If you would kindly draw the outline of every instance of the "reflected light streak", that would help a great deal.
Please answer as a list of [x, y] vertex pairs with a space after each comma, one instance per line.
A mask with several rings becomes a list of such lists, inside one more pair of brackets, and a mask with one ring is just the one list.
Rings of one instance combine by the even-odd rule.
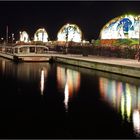
[[4, 74], [5, 71], [5, 60], [2, 60], [2, 70]]
[[59, 90], [64, 89], [66, 81], [65, 74], [65, 69], [58, 66], [57, 69], [57, 82], [58, 88]]
[[133, 113], [133, 121], [134, 131], [140, 134], [140, 114], [138, 110], [134, 110]]
[[116, 101], [116, 83], [113, 79], [112, 84], [112, 92], [111, 90], [112, 94], [112, 102], [114, 106], [115, 109], [117, 104]]
[[68, 105], [69, 97], [69, 93], [68, 82], [66, 82], [64, 93], [64, 101], [66, 112], [68, 111]]
[[124, 111], [125, 109], [125, 104], [124, 93], [122, 93], [121, 102], [121, 113], [123, 120], [125, 117]]
[[126, 83], [126, 86], [123, 86], [121, 82], [115, 82], [115, 81], [110, 79], [104, 78], [101, 77], [99, 81], [100, 87], [100, 91], [102, 98], [106, 100], [109, 104], [110, 103], [113, 108], [119, 109], [119, 105], [121, 109], [121, 114], [123, 119], [125, 118], [125, 114], [126, 116], [128, 121], [130, 121], [131, 114], [132, 108], [132, 98], [131, 93], [135, 87], [130, 85], [131, 84]]
[[121, 103], [121, 96], [123, 92], [123, 87], [122, 82], [118, 82], [117, 87], [117, 95], [116, 93], [117, 97], [117, 108], [119, 111], [119, 107]]
[[123, 120], [127, 120], [128, 122], [133, 124], [133, 128], [136, 135], [140, 135], [140, 100], [140, 87], [135, 86], [131, 84], [127, 83], [124, 84], [123, 82], [115, 82], [111, 79], [103, 78], [102, 77], [99, 79], [100, 89], [100, 94], [103, 99], [105, 99], [106, 102], [110, 103], [113, 108], [116, 108], [116, 106], [118, 110], [121, 114]]
[[128, 121], [130, 121], [131, 109], [132, 105], [131, 107], [131, 102], [132, 98], [131, 100], [130, 86], [129, 84], [126, 84], [126, 105], [127, 117]]
[[43, 95], [44, 87], [44, 70], [41, 70], [41, 95]]
[[106, 98], [106, 94], [108, 82], [108, 79], [102, 77], [99, 79], [100, 91], [102, 98]]
[[74, 96], [78, 94], [78, 91], [80, 87], [80, 73], [76, 71], [69, 69], [61, 67], [57, 67], [57, 80], [58, 90], [62, 93], [64, 94], [64, 105], [67, 112], [68, 110], [68, 104], [69, 100], [73, 98]]
[[68, 84], [69, 92], [69, 96], [72, 97], [74, 93], [78, 93], [78, 91], [80, 87], [80, 73], [76, 71], [70, 69], [60, 68], [62, 67], [57, 67], [57, 78], [58, 90], [60, 90], [60, 92], [64, 92], [66, 83]]

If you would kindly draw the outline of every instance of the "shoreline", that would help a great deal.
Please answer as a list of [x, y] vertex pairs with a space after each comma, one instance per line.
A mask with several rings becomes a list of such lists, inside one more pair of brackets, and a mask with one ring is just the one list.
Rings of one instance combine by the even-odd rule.
[[[74, 55], [70, 54], [43, 54], [44, 59], [45, 57], [47, 58], [46, 61], [41, 61], [44, 62], [49, 62], [49, 61], [58, 63], [62, 63], [70, 65], [72, 65], [76, 66], [81, 67], [103, 71], [111, 73], [119, 74], [127, 76], [131, 76], [133, 77], [140, 78], [140, 62], [139, 62], [136, 60], [131, 59], [113, 58], [109, 57], [91, 56]], [[1, 53], [0, 51], [0, 56], [14, 61], [15, 54], [11, 54]], [[28, 61], [29, 60], [25, 61], [24, 60], [21, 62], [42, 62], [37, 59], [33, 60], [31, 58], [43, 57], [40, 55], [36, 56], [32, 55], [33, 56], [27, 56], [31, 59]], [[28, 57], [24, 55], [22, 56], [23, 58], [26, 57], [26, 58]], [[19, 57], [18, 55], [15, 56]], [[21, 54], [20, 57], [21, 59]], [[18, 62], [18, 59], [17, 60]]]

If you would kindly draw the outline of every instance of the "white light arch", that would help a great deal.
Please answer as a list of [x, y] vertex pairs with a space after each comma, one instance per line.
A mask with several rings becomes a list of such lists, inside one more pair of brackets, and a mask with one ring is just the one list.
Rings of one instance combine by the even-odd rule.
[[20, 40], [21, 42], [25, 42], [26, 43], [30, 41], [29, 38], [29, 36], [27, 32], [25, 31], [20, 31]]
[[100, 33], [100, 38], [103, 39], [126, 39], [130, 38], [137, 39], [139, 38], [139, 28], [140, 20], [140, 16], [128, 15], [123, 15], [118, 17], [117, 17], [111, 20], [106, 24], [105, 25], [102, 29]]
[[45, 29], [44, 28], [40, 28], [35, 32], [34, 37], [34, 41], [37, 41], [48, 42], [48, 35]]
[[59, 31], [57, 37], [58, 41], [70, 41], [77, 42], [81, 42], [82, 38], [82, 32], [79, 27], [75, 24], [67, 24], [63, 26]]

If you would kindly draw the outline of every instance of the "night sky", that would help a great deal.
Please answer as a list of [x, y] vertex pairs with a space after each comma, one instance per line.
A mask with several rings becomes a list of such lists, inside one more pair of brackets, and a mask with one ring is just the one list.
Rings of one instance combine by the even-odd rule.
[[107, 22], [116, 17], [125, 14], [140, 14], [140, 1], [122, 1], [124, 2], [118, 1], [80, 1], [44, 1], [29, 1], [31, 2], [25, 1], [16, 1], [8, 2], [1, 1], [0, 4], [0, 37], [5, 37], [6, 31], [6, 25], [8, 25], [9, 29], [9, 34], [10, 34], [14, 33], [17, 40], [19, 36], [19, 31], [23, 31], [24, 30], [28, 32], [31, 38], [37, 29], [41, 27], [44, 27], [48, 33], [49, 37], [50, 40], [54, 40], [57, 39], [57, 34], [59, 30], [64, 24], [69, 23], [73, 23], [78, 25], [82, 31], [83, 33], [83, 38], [87, 40], [96, 39], [100, 36], [99, 35], [101, 29]]

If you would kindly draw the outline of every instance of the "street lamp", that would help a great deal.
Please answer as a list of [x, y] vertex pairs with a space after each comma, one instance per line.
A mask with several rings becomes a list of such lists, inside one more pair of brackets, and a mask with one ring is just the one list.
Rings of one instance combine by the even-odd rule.
[[1, 43], [3, 43], [4, 38], [2, 36], [1, 39]]
[[8, 44], [8, 26], [6, 26], [6, 44]]
[[67, 54], [68, 40], [69, 34], [69, 24], [68, 22], [66, 29], [66, 33], [65, 40], [66, 38], [65, 49], [66, 49], [65, 52]]
[[14, 33], [12, 33], [12, 44], [13, 46], [14, 34]]

